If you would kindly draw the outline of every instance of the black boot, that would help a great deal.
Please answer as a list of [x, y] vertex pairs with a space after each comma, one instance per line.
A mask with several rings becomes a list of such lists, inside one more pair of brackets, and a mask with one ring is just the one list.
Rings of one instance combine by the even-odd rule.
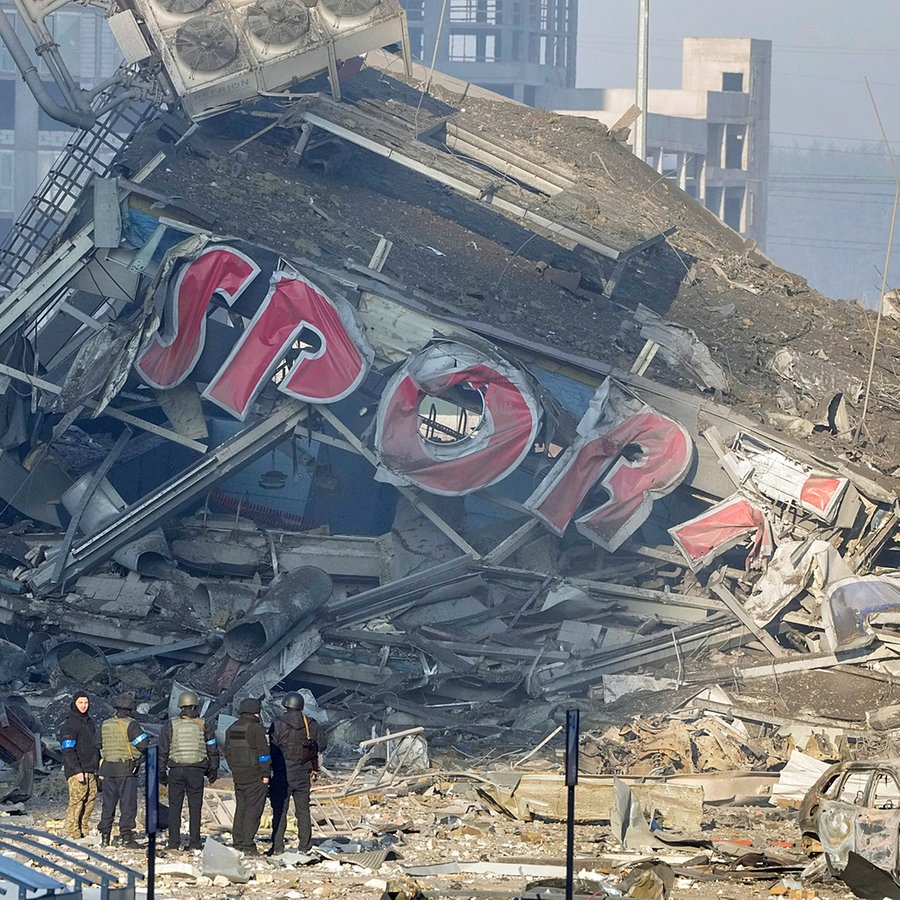
[[140, 849], [140, 844], [135, 839], [134, 833], [131, 831], [123, 831], [120, 835], [120, 845], [125, 848], [130, 849]]
[[100, 835], [101, 843], [101, 847], [109, 847], [110, 843], [110, 833], [106, 832], [107, 833], [101, 832]]

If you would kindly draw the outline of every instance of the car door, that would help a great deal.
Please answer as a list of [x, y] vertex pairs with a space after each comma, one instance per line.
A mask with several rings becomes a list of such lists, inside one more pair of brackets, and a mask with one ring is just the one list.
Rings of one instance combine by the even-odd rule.
[[871, 769], [850, 769], [833, 784], [826, 797], [822, 799], [819, 809], [817, 827], [818, 834], [829, 869], [834, 873], [840, 873], [846, 868], [849, 858], [849, 852], [857, 850], [855, 837], [857, 829], [857, 816], [867, 797], [867, 789], [872, 773]]
[[898, 836], [900, 832], [900, 785], [893, 773], [885, 770], [875, 770], [866, 794], [865, 802], [857, 811], [855, 842], [855, 852], [878, 868], [892, 875], [898, 872]]

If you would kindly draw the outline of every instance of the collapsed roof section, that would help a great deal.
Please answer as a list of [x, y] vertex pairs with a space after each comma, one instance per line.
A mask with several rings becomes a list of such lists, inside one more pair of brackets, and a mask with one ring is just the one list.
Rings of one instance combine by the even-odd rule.
[[[828, 586], [872, 573], [897, 531], [891, 481], [851, 465], [828, 445], [801, 444], [719, 401], [744, 389], [693, 329], [667, 318], [716, 227], [682, 197], [665, 206], [653, 193], [655, 176], [595, 129], [589, 139], [601, 166], [556, 162], [557, 120], [509, 104], [439, 100], [373, 66], [345, 82], [344, 103], [317, 95], [217, 118], [198, 129], [169, 117], [136, 129], [126, 146], [73, 202], [58, 233], [0, 303], [0, 334], [6, 343], [0, 492], [18, 512], [65, 532], [19, 568], [15, 590], [39, 599], [3, 601], [4, 621], [79, 632], [108, 648], [199, 663], [209, 691], [263, 689], [293, 675], [337, 691], [348, 679], [376, 694], [384, 682], [413, 691], [435, 675], [450, 696], [489, 696], [586, 695], [603, 675], [654, 665], [683, 667], [683, 653], [749, 642], [760, 659], [789, 671], [798, 645], [828, 666], [847, 650], [871, 660], [871, 641], [893, 611]], [[330, 600], [261, 646], [255, 660], [235, 660], [206, 636], [253, 605], [237, 580], [307, 564], [322, 566], [342, 584]], [[333, 550], [321, 536], [309, 558], [294, 532], [316, 526], [364, 541], [394, 530], [398, 538], [375, 566]], [[164, 630], [148, 623], [124, 628], [104, 618], [126, 601], [136, 609], [169, 608]], [[165, 590], [102, 571], [109, 560], [171, 585]], [[219, 574], [200, 590], [183, 571]], [[368, 629], [373, 618], [386, 618], [403, 632]], [[726, 229], [723, 253], [744, 245]], [[527, 643], [534, 633], [549, 641], [537, 654]], [[533, 149], [522, 150], [522, 127], [534, 132]], [[246, 532], [243, 517], [259, 522], [262, 533]], [[203, 507], [199, 520], [174, 520]], [[365, 646], [353, 660], [341, 648]], [[631, 204], [638, 183], [646, 200]], [[409, 538], [424, 523], [430, 536]]]

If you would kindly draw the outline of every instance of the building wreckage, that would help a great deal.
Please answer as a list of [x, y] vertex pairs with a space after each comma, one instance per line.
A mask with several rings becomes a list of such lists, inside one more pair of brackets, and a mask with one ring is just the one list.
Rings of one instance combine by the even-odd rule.
[[[114, 15], [129, 74], [62, 112], [79, 128], [2, 248], [0, 496], [6, 501], [0, 612], [6, 641], [0, 675], [49, 715], [60, 688], [89, 681], [101, 696], [127, 686], [161, 716], [181, 684], [205, 694], [211, 715], [243, 697], [301, 685], [313, 689], [338, 735], [354, 747], [372, 732], [426, 726], [447, 741], [522, 747], [575, 704], [592, 730], [622, 722], [621, 700], [639, 696], [648, 715], [683, 704], [702, 719], [693, 736], [661, 740], [659, 723], [587, 740], [596, 772], [743, 770], [773, 756], [723, 736], [722, 720], [747, 721], [792, 736], [774, 755], [783, 762], [803, 734], [869, 745], [895, 723], [888, 708], [874, 719], [745, 705], [722, 689], [831, 673], [891, 683], [899, 668], [900, 581], [896, 576], [896, 326], [881, 317], [821, 298], [640, 163], [602, 126], [522, 107], [410, 64], [402, 12], [393, 2], [363, 3], [353, 29], [326, 21], [340, 3], [323, 0], [292, 21], [320, 31], [314, 55], [287, 55], [236, 44], [223, 76], [186, 77], [187, 27], [212, 27], [213, 17], [139, 3]], [[837, 361], [849, 323], [875, 346], [870, 372]], [[0, 756], [21, 759], [29, 727], [13, 714]], [[365, 28], [363, 11], [384, 15]]]

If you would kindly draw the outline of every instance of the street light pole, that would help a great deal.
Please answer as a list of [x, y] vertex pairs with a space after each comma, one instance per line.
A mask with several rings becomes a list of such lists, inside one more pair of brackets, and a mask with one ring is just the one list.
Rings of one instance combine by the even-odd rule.
[[639, 9], [638, 27], [637, 69], [635, 105], [641, 110], [641, 114], [635, 122], [633, 152], [640, 159], [646, 163], [647, 138], [649, 50], [649, 0], [638, 0]]

